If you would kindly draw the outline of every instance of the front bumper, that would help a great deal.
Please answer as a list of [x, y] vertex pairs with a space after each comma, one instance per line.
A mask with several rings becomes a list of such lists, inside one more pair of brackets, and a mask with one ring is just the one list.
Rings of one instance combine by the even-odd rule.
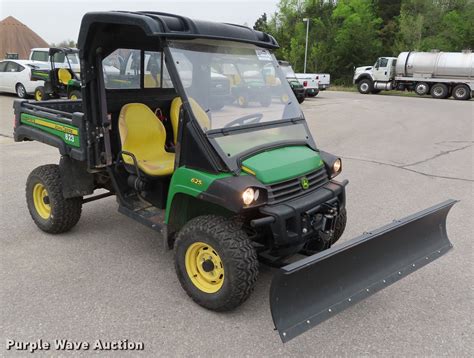
[[323, 186], [305, 195], [274, 205], [269, 204], [264, 206], [259, 209], [263, 218], [258, 219], [251, 222], [252, 226], [257, 227], [261, 225], [270, 227], [273, 239], [271, 247], [280, 253], [290, 254], [294, 251], [299, 251], [306, 241], [313, 237], [316, 233], [314, 228], [309, 224], [308, 219], [313, 217], [317, 214], [326, 212], [329, 207], [333, 207], [340, 211], [345, 207], [345, 187], [349, 181], [338, 182], [333, 180]]

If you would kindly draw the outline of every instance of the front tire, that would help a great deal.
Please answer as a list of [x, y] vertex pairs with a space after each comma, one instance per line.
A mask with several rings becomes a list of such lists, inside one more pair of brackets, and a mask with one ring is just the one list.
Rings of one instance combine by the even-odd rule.
[[46, 93], [44, 86], [38, 86], [35, 90], [34, 95], [34, 99], [37, 101], [41, 101], [46, 100], [48, 99], [48, 95]]
[[418, 82], [415, 86], [414, 90], [417, 95], [422, 96], [427, 94], [430, 92], [430, 88], [428, 83], [424, 82]]
[[448, 86], [443, 83], [438, 83], [434, 85], [433, 85], [431, 89], [431, 95], [433, 98], [440, 99], [444, 99], [448, 97], [449, 93], [449, 91]]
[[40, 229], [48, 233], [55, 234], [66, 232], [76, 225], [80, 218], [82, 209], [82, 197], [68, 198], [64, 198], [62, 192], [62, 184], [60, 176], [59, 166], [50, 164], [38, 167], [31, 172], [27, 180], [26, 187], [26, 198], [28, 209], [33, 220]]
[[176, 273], [183, 288], [190, 297], [198, 304], [208, 309], [216, 311], [229, 311], [241, 305], [249, 296], [252, 291], [258, 275], [258, 262], [256, 252], [246, 234], [236, 222], [219, 216], [211, 215], [197, 217], [188, 222], [179, 232], [174, 245], [175, 265]]
[[369, 79], [364, 79], [360, 81], [357, 86], [358, 87], [358, 91], [362, 94], [368, 94], [372, 92], [373, 90], [373, 82]]

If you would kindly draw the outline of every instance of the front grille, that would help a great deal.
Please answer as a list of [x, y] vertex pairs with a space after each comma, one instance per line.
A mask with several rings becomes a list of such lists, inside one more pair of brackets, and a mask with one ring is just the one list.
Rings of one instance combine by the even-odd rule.
[[[273, 184], [267, 186], [268, 190], [268, 201], [273, 204], [294, 198], [304, 193], [310, 192], [324, 185], [329, 181], [327, 173], [324, 166], [310, 173], [303, 175], [281, 182]], [[310, 186], [306, 189], [303, 189], [302, 184], [302, 178], [307, 178]]]

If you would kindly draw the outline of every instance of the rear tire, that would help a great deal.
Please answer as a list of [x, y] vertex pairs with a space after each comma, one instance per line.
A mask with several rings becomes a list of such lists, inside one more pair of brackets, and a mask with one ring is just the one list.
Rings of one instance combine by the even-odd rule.
[[452, 92], [452, 96], [457, 100], [466, 100], [470, 99], [471, 95], [470, 96], [471, 91], [469, 87], [467, 85], [463, 84], [459, 84], [455, 86]]
[[183, 288], [189, 296], [198, 304], [208, 309], [216, 311], [229, 311], [239, 306], [248, 298], [254, 287], [258, 273], [258, 262], [256, 252], [246, 234], [235, 221], [215, 215], [206, 215], [197, 217], [188, 222], [179, 232], [174, 245], [175, 265], [176, 273]]
[[362, 94], [368, 94], [372, 92], [373, 90], [373, 82], [369, 79], [364, 79], [360, 81], [359, 80], [357, 87], [358, 87], [358, 91]]
[[448, 86], [443, 83], [437, 83], [431, 87], [431, 95], [433, 98], [440, 99], [444, 99], [448, 97], [449, 93], [449, 91]]
[[77, 100], [82, 98], [82, 96], [81, 92], [77, 90], [72, 90], [74, 91], [71, 91], [69, 95], [69, 99], [73, 100]]
[[24, 99], [28, 97], [25, 87], [20, 83], [19, 82], [16, 86], [16, 92], [18, 97]]
[[415, 86], [414, 90], [417, 95], [422, 96], [427, 94], [430, 92], [430, 88], [428, 83], [424, 82], [418, 82]]
[[82, 197], [69, 198], [69, 199], [64, 198], [62, 192], [62, 184], [60, 176], [59, 166], [51, 164], [38, 167], [31, 172], [26, 183], [26, 198], [28, 209], [33, 220], [40, 229], [48, 233], [55, 234], [66, 232], [76, 225], [80, 218], [82, 209]]

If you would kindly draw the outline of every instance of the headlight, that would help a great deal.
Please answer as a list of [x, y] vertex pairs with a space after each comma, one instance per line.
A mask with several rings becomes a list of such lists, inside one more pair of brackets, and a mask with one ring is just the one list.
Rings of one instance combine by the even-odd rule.
[[258, 200], [259, 194], [259, 189], [255, 190], [252, 188], [247, 188], [242, 194], [242, 199], [244, 204], [248, 206], [249, 205]]
[[342, 169], [342, 162], [340, 158], [339, 158], [335, 160], [332, 166], [332, 173], [331, 177], [333, 178], [334, 177], [340, 173]]

